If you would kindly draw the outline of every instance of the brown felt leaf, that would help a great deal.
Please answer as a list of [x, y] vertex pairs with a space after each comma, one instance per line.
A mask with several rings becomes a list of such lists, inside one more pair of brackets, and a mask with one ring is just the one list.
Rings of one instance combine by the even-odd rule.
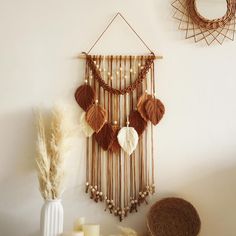
[[151, 98], [145, 103], [145, 108], [148, 119], [152, 122], [153, 125], [157, 125], [162, 118], [165, 112], [165, 108], [163, 104], [159, 99]]
[[107, 113], [105, 109], [104, 109], [100, 106], [96, 104], [95, 104], [91, 106], [86, 113], [86, 120], [88, 123], [96, 133], [100, 131], [105, 123], [107, 119]]
[[109, 148], [109, 150], [110, 150], [115, 153], [118, 153], [120, 151], [121, 147], [118, 141], [118, 140], [117, 136], [120, 129], [120, 127], [116, 125], [113, 125], [113, 129], [115, 136], [111, 145]]
[[140, 97], [137, 104], [137, 109], [140, 114], [145, 121], [148, 121], [148, 117], [146, 113], [145, 107], [145, 103], [146, 103], [148, 99], [152, 98], [153, 97], [149, 94], [145, 93], [141, 96]]
[[86, 84], [81, 86], [76, 90], [75, 94], [75, 98], [80, 107], [85, 111], [87, 111], [90, 106], [94, 103], [95, 97], [95, 93], [92, 87]]
[[147, 126], [147, 122], [143, 119], [140, 113], [136, 110], [132, 110], [130, 113], [129, 118], [129, 122], [130, 122], [129, 126], [135, 128], [135, 129], [140, 137], [141, 134], [142, 136], [142, 134]]
[[105, 123], [100, 131], [94, 135], [97, 142], [104, 150], [108, 150], [109, 148], [112, 144], [114, 140], [115, 136], [115, 132], [111, 124], [107, 122], [108, 123]]

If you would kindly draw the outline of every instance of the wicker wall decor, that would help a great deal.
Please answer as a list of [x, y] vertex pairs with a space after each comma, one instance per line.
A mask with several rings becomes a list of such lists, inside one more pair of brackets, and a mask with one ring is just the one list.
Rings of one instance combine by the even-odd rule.
[[226, 40], [224, 39], [234, 40], [235, 27], [236, 21], [235, 23], [236, 0], [226, 0], [227, 7], [227, 11], [223, 17], [211, 20], [204, 17], [200, 14], [197, 8], [196, 4], [196, 0], [175, 0], [171, 3], [174, 9], [174, 13], [173, 17], [179, 21], [179, 29], [185, 31], [186, 31], [185, 36], [186, 39], [193, 38], [196, 43], [203, 40], [204, 40], [208, 46], [214, 42], [221, 44]]
[[149, 235], [154, 236], [197, 236], [199, 233], [201, 224], [199, 216], [196, 210], [193, 205], [186, 201], [182, 199], [178, 198], [166, 198], [159, 201], [152, 206], [148, 214], [147, 219], [147, 226]]

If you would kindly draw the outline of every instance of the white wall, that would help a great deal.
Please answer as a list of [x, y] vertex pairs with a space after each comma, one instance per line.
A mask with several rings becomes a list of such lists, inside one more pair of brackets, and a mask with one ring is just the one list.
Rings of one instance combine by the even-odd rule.
[[[164, 56], [164, 60], [157, 62], [157, 80], [159, 96], [166, 105], [166, 115], [156, 131], [158, 149], [156, 159], [157, 188], [158, 192], [153, 201], [162, 197], [175, 196], [185, 198], [194, 204], [198, 210], [202, 221], [201, 236], [236, 236], [236, 230], [236, 138], [236, 105], [236, 80], [235, 76], [236, 42], [226, 42], [223, 46], [215, 45], [209, 47], [184, 40], [184, 34], [178, 31], [176, 22], [171, 17], [172, 11], [169, 1], [157, 0], [125, 0], [115, 1], [105, 0], [95, 1], [69, 0], [65, 1], [55, 0], [0, 0], [0, 154], [0, 236], [37, 236], [39, 228], [39, 214], [42, 203], [38, 190], [37, 180], [34, 168], [34, 151], [35, 133], [32, 109], [37, 106], [50, 107], [59, 100], [67, 101], [74, 107], [73, 111], [79, 111], [73, 99], [74, 90], [83, 80], [83, 63], [72, 58], [79, 52], [87, 50], [117, 10], [123, 13], [154, 51]], [[70, 161], [68, 188], [64, 194], [65, 228], [70, 228], [75, 217], [84, 216], [91, 222], [101, 223], [104, 235], [116, 231], [117, 219], [104, 212], [103, 207], [90, 201], [84, 193], [83, 137], [78, 137], [68, 160]], [[146, 53], [145, 49], [119, 19], [93, 53]], [[145, 216], [150, 206], [127, 218], [122, 225], [128, 225], [135, 228], [140, 232], [145, 231]]]

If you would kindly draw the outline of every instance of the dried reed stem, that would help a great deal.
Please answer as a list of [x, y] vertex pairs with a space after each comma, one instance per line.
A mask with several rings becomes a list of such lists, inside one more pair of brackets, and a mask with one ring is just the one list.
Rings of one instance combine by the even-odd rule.
[[60, 198], [63, 192], [64, 174], [64, 164], [65, 154], [68, 149], [67, 144], [67, 140], [70, 135], [62, 110], [55, 106], [52, 113], [50, 125], [48, 132], [42, 115], [40, 111], [37, 112], [37, 132], [36, 155], [36, 160], [40, 190], [41, 194], [44, 199], [56, 199]]

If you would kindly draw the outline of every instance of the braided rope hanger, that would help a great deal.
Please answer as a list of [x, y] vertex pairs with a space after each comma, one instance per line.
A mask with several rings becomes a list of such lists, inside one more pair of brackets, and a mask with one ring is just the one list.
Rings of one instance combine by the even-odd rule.
[[[142, 43], [148, 50], [153, 56], [154, 54], [150, 48], [141, 37], [135, 30], [131, 25], [119, 11], [112, 19], [101, 34], [99, 36], [88, 51], [89, 52], [85, 53], [84, 52], [80, 55], [79, 56], [80, 59], [84, 59], [86, 58], [85, 54], [89, 54], [96, 45], [100, 40], [106, 32], [110, 27], [117, 17], [120, 16], [123, 20], [128, 26], [132, 31], [139, 39]], [[160, 56], [155, 56], [155, 59], [161, 59], [164, 57]]]
[[94, 63], [92, 58], [91, 55], [84, 53], [86, 55], [87, 59], [88, 65], [91, 69], [94, 77], [103, 88], [104, 89], [108, 92], [118, 95], [124, 95], [125, 93], [129, 93], [131, 92], [139, 86], [146, 77], [146, 75], [151, 67], [155, 58], [155, 56], [152, 52], [151, 55], [146, 60], [145, 64], [138, 75], [137, 79], [132, 83], [128, 86], [122, 89], [120, 89], [114, 88], [104, 81], [104, 80], [101, 76], [101, 74]]

